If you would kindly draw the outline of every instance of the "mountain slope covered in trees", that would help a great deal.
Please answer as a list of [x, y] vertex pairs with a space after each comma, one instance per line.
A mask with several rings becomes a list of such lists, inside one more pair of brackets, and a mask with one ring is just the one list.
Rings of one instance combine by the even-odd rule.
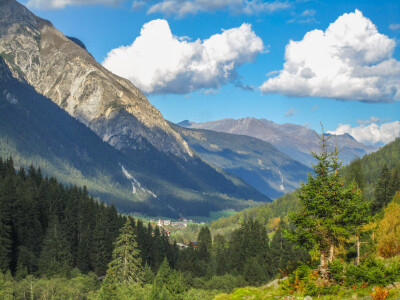
[[[210, 230], [205, 226], [200, 230], [196, 244], [191, 243], [181, 250], [176, 243], [171, 243], [165, 231], [157, 226], [144, 225], [142, 221], [118, 214], [115, 208], [96, 201], [88, 195], [86, 188], [62, 185], [53, 177], [43, 177], [41, 170], [30, 166], [27, 171], [22, 168], [16, 171], [12, 158], [0, 161], [0, 237], [2, 242], [0, 246], [0, 296], [22, 299], [29, 298], [58, 297], [67, 298], [80, 296], [84, 298], [97, 299], [165, 299], [165, 294], [173, 298], [201, 299], [205, 294], [207, 299], [221, 291], [229, 292], [235, 287], [264, 282], [276, 275], [279, 268], [294, 268], [299, 257], [299, 253], [290, 242], [278, 235], [270, 241], [264, 226], [252, 220], [243, 223], [229, 240], [220, 235], [212, 239]], [[98, 276], [106, 275], [100, 287]], [[284, 257], [279, 248], [285, 246]], [[304, 253], [303, 261], [308, 259], [308, 254]]]
[[259, 139], [243, 135], [230, 134], [208, 130], [192, 129], [185, 128], [172, 124], [171, 126], [188, 142], [189, 146], [193, 149], [205, 160], [212, 164], [220, 167], [239, 177], [269, 197], [275, 198], [284, 194], [292, 191], [299, 187], [300, 182], [304, 182], [307, 178], [307, 173], [312, 171], [311, 169], [279, 151], [272, 145]]
[[[396, 191], [400, 189], [400, 139], [397, 139], [392, 142], [384, 146], [379, 150], [354, 161], [347, 166], [341, 168], [340, 173], [346, 186], [355, 180], [362, 190], [365, 198], [372, 203], [376, 200], [376, 188], [385, 198], [386, 204], [392, 199]], [[231, 216], [222, 218], [212, 223], [210, 228], [224, 232], [228, 232], [237, 227], [239, 221], [251, 218], [255, 218], [264, 224], [268, 224], [273, 218], [284, 218], [291, 212], [296, 210], [299, 206], [298, 191], [294, 191], [276, 199], [273, 203], [267, 203], [257, 207], [246, 209]]]

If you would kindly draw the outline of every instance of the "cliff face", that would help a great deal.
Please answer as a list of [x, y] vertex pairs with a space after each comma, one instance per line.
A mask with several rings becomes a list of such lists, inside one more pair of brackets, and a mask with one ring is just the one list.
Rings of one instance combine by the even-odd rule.
[[193, 155], [186, 142], [168, 124], [157, 109], [152, 106], [144, 95], [129, 81], [115, 75], [104, 68], [83, 48], [54, 28], [51, 23], [37, 17], [22, 5], [14, 0], [0, 0], [0, 54], [5, 60], [15, 77], [27, 82], [35, 88], [37, 92], [49, 98], [59, 106], [90, 128], [105, 141], [120, 150], [129, 149], [145, 149], [148, 142], [160, 151], [175, 155], [189, 161]]

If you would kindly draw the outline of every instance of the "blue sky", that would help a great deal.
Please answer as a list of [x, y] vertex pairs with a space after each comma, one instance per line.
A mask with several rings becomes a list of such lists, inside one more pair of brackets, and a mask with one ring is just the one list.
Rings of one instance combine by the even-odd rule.
[[341, 133], [348, 132], [364, 143], [387, 143], [400, 133], [400, 2], [396, 0], [366, 1], [329, 1], [197, 0], [146, 0], [142, 1], [106, 0], [36, 0], [22, 1], [37, 15], [50, 21], [65, 34], [76, 37], [83, 41], [96, 60], [112, 71], [131, 80], [146, 93], [151, 103], [159, 109], [166, 119], [177, 122], [187, 119], [198, 122], [230, 118], [254, 117], [267, 119], [279, 123], [293, 123], [319, 130], [321, 120], [326, 130]]

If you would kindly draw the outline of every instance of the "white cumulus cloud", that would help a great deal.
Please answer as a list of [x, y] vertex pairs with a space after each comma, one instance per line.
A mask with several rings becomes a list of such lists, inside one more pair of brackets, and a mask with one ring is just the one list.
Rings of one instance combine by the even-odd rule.
[[223, 30], [221, 34], [216, 34], [205, 40], [198, 40], [191, 42], [173, 35], [167, 21], [158, 19], [145, 24], [141, 30], [140, 36], [129, 46], [124, 46], [111, 50], [102, 65], [119, 76], [129, 79], [139, 88], [146, 93], [176, 93], [183, 94], [199, 89], [217, 88], [230, 81], [237, 82], [237, 75], [236, 68], [244, 63], [251, 61], [260, 53], [264, 51], [263, 41], [252, 31], [250, 24], [244, 24], [237, 28]]
[[354, 12], [342, 15], [324, 31], [320, 30], [314, 30], [307, 33], [301, 41], [290, 41], [285, 50], [285, 62], [283, 68], [276, 77], [270, 78], [261, 85], [260, 90], [264, 93], [279, 93], [291, 96], [307, 96], [332, 98], [342, 100], [357, 100], [367, 102], [389, 102], [400, 100], [400, 62], [392, 57], [396, 45], [395, 40], [389, 38], [385, 35], [379, 33], [375, 25], [358, 10]]
[[95, 5], [99, 4], [108, 5], [116, 5], [124, 1], [122, 0], [30, 0], [27, 2], [27, 6], [30, 7], [42, 9], [61, 9], [67, 7], [65, 6], [74, 5]]
[[[254, 0], [162, 0], [157, 2], [154, 4], [149, 4], [148, 13], [161, 13], [167, 15], [172, 15], [180, 17], [183, 17], [187, 15], [194, 15], [201, 12], [207, 12], [209, 13], [221, 10], [228, 10], [237, 14], [257, 14], [265, 12], [272, 12], [292, 7], [287, 1], [282, 1], [278, 0], [274, 1]], [[144, 0], [135, 0], [133, 3], [134, 8], [139, 3], [144, 4]]]
[[395, 122], [386, 123], [379, 125], [375, 123], [372, 123], [368, 125], [361, 125], [356, 127], [352, 127], [346, 124], [339, 124], [339, 127], [334, 131], [328, 131], [328, 133], [338, 135], [347, 133], [354, 137], [358, 141], [367, 144], [386, 144], [394, 140], [395, 138], [400, 137], [400, 121], [393, 121]]

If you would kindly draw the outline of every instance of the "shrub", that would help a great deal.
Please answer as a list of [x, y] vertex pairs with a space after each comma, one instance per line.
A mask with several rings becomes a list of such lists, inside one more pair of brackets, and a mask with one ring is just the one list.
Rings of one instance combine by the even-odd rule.
[[380, 287], [375, 287], [373, 293], [370, 293], [372, 299], [377, 300], [385, 300], [389, 295], [389, 291], [387, 289]]
[[383, 262], [378, 260], [374, 260], [370, 259], [365, 262], [359, 266], [351, 265], [348, 266], [345, 274], [346, 278], [345, 280], [347, 285], [351, 285], [362, 282], [366, 282], [370, 284], [385, 285], [394, 281], [396, 274], [400, 274], [400, 270], [396, 268], [386, 268]]
[[329, 270], [331, 278], [335, 280], [337, 283], [342, 282], [344, 277], [344, 263], [343, 263], [338, 259], [334, 259], [329, 265]]
[[305, 286], [304, 293], [307, 295], [313, 296], [324, 295], [334, 295], [338, 293], [340, 288], [340, 286], [339, 285], [325, 286], [321, 286], [317, 285], [314, 283], [310, 283]]
[[246, 282], [242, 276], [235, 276], [228, 274], [227, 275], [221, 276], [214, 276], [209, 280], [206, 282], [204, 288], [208, 290], [218, 290], [222, 292], [228, 293], [232, 291], [233, 289], [241, 287], [246, 286]]

